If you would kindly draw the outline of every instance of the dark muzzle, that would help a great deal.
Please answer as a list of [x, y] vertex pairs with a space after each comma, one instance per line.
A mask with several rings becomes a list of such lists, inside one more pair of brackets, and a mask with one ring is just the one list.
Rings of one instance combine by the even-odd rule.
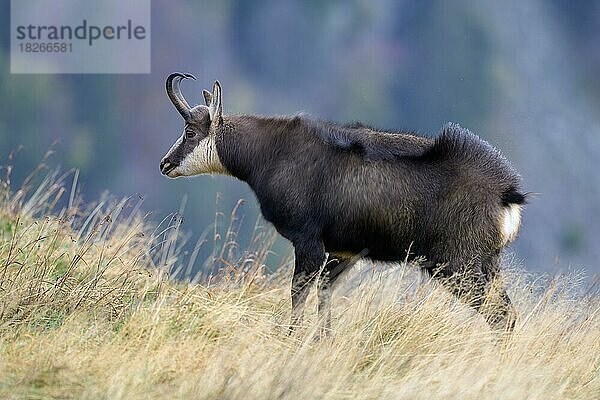
[[161, 161], [160, 166], [161, 173], [164, 175], [167, 175], [172, 171], [179, 166], [177, 163], [172, 162], [167, 158], [166, 158]]

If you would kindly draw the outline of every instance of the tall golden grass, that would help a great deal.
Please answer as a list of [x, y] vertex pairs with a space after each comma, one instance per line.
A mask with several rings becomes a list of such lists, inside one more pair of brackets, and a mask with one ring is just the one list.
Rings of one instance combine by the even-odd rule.
[[[464, 399], [600, 399], [600, 300], [577, 275], [546, 277], [511, 268], [504, 274], [520, 316], [513, 335], [500, 337], [489, 329], [482, 318], [420, 275], [414, 265], [389, 266], [364, 264], [357, 266], [334, 293], [334, 318], [332, 334], [319, 340], [314, 296], [310, 299], [304, 326], [292, 335], [288, 335], [290, 269], [284, 266], [275, 273], [267, 273], [264, 264], [270, 241], [267, 236], [255, 241], [268, 243], [233, 258], [234, 229], [230, 227], [211, 261], [222, 268], [211, 276], [181, 282], [170, 278], [176, 269], [186, 270], [189, 264], [178, 256], [179, 223], [176, 216], [159, 224], [149, 223], [137, 201], [104, 199], [88, 207], [78, 202], [72, 174], [61, 175], [39, 168], [17, 191], [10, 188], [10, 170], [0, 183], [0, 398], [153, 399], [301, 399], [324, 398]], [[59, 198], [69, 199], [58, 211]]]

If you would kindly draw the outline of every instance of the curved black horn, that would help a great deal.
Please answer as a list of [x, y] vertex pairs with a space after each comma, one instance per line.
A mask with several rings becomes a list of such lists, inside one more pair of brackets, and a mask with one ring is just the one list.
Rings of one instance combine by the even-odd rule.
[[181, 93], [179, 86], [181, 80], [189, 78], [195, 80], [197, 79], [194, 76], [190, 74], [176, 72], [169, 75], [166, 81], [166, 90], [169, 98], [177, 110], [185, 120], [188, 120], [190, 115], [190, 108], [191, 108]]

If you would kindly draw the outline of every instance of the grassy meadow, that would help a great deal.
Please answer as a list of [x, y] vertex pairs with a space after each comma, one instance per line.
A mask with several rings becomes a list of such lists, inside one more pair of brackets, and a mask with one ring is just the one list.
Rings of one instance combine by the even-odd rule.
[[93, 204], [82, 204], [72, 187], [77, 176], [39, 169], [18, 188], [10, 188], [10, 171], [4, 168], [0, 184], [0, 399], [72, 398], [77, 399], [349, 399], [600, 399], [600, 301], [596, 289], [579, 275], [548, 276], [529, 274], [507, 259], [505, 277], [520, 316], [512, 336], [500, 336], [489, 329], [483, 319], [419, 274], [417, 265], [358, 265], [340, 284], [334, 293], [333, 333], [318, 340], [315, 296], [311, 293], [304, 327], [288, 336], [290, 266], [288, 262], [272, 274], [264, 264], [270, 241], [268, 236], [260, 237], [250, 250], [231, 255], [232, 231], [220, 232], [223, 245], [212, 253], [221, 268], [212, 275], [184, 281], [173, 280], [172, 275], [189, 267], [189, 260], [180, 256], [180, 228], [177, 216], [155, 224], [142, 210], [138, 199], [103, 199]]

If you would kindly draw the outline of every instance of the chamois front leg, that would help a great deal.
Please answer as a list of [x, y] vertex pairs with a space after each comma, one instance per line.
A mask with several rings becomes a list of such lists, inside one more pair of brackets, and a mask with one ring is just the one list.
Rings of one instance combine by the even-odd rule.
[[320, 275], [318, 279], [317, 290], [318, 288], [318, 310], [320, 322], [320, 327], [321, 335], [324, 336], [328, 334], [331, 329], [331, 296], [332, 286], [335, 281], [350, 264], [350, 258], [343, 258], [329, 253], [323, 272]]
[[311, 284], [319, 273], [321, 267], [325, 261], [325, 253], [323, 243], [294, 243], [295, 257], [295, 266], [291, 289], [292, 309], [290, 327], [290, 331], [301, 324], [303, 317], [305, 304]]

